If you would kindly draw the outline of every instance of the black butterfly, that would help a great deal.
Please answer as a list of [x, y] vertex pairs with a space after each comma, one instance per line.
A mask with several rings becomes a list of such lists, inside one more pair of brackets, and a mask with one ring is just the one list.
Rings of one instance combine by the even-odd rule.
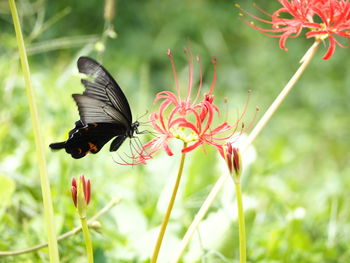
[[72, 95], [78, 107], [80, 118], [75, 124], [75, 126], [69, 133], [69, 138], [63, 142], [49, 144], [52, 150], [64, 149], [74, 158], [78, 159], [83, 157], [89, 153], [97, 153], [110, 140], [115, 137], [110, 146], [110, 151], [116, 151], [121, 145], [127, 137], [133, 138], [135, 133], [139, 133], [138, 128], [140, 124], [138, 121], [132, 122], [132, 116], [129, 104], [124, 94], [119, 86], [113, 78], [104, 67], [94, 60], [88, 57], [79, 57], [77, 64], [80, 73], [85, 74], [90, 78], [81, 80], [85, 87], [83, 94], [74, 94]]

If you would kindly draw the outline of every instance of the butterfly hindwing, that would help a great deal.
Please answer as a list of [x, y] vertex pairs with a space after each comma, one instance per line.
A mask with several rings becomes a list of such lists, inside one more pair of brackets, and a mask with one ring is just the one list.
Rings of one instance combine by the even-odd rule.
[[90, 58], [86, 57], [80, 57], [78, 60], [78, 68], [80, 73], [83, 73], [92, 78], [92, 81], [83, 78], [82, 82], [85, 86], [85, 90], [83, 94], [92, 98], [99, 100], [108, 104], [116, 109], [125, 119], [130, 125], [132, 121], [132, 116], [129, 104], [124, 94], [121, 89], [117, 83], [104, 67], [94, 60]]
[[[84, 127], [84, 124], [80, 121], [82, 120], [79, 120], [75, 122], [75, 127], [71, 130], [69, 132], [69, 138], [71, 138], [73, 134], [79, 130], [79, 129]], [[66, 144], [66, 141], [62, 142], [56, 143], [52, 143], [48, 146], [52, 149], [55, 150], [64, 149]]]
[[112, 142], [110, 146], [110, 150], [111, 152], [113, 151], [117, 151], [122, 144], [125, 140], [128, 137], [124, 135], [119, 135], [121, 136], [116, 137]]
[[70, 133], [71, 134], [67, 141], [58, 143], [51, 144], [50, 147], [53, 149], [65, 149], [67, 153], [71, 154], [73, 158], [77, 158], [76, 159], [84, 157], [86, 154], [91, 153], [95, 154], [110, 140], [114, 137], [125, 133], [125, 128], [119, 125], [111, 123], [91, 123], [86, 126], [78, 128], [76, 128], [80, 126], [76, 126]]

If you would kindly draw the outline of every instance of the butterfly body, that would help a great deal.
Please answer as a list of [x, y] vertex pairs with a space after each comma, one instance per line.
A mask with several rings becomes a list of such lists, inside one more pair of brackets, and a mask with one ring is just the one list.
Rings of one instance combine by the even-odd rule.
[[129, 104], [124, 94], [119, 86], [113, 78], [104, 67], [94, 60], [87, 57], [80, 57], [78, 60], [78, 66], [79, 72], [85, 74], [93, 80], [84, 79], [80, 80], [85, 87], [83, 94], [73, 94], [72, 96], [76, 103], [79, 111], [80, 119], [75, 123], [75, 127], [69, 132], [69, 136], [67, 140], [63, 142], [49, 144], [53, 150], [65, 149], [74, 158], [79, 159], [90, 153], [96, 154], [107, 142], [116, 137], [112, 142], [110, 147], [110, 151], [116, 151], [127, 138], [133, 138], [135, 133], [138, 133], [139, 121], [132, 122], [132, 116]]

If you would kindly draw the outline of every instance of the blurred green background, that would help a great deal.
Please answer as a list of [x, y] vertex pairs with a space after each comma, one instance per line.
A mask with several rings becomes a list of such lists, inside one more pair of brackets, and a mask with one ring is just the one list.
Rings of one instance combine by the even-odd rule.
[[[210, 85], [213, 73], [212, 56], [217, 57], [216, 103], [229, 118], [233, 122], [238, 111], [242, 111], [249, 90], [253, 90], [245, 119], [249, 123], [258, 105], [262, 115], [298, 67], [298, 61], [313, 42], [302, 37], [287, 40], [288, 52], [279, 49], [278, 40], [267, 37], [243, 24], [233, 2], [221, 0], [184, 1], [178, 0], [116, 1], [115, 14], [110, 24], [104, 17], [104, 1], [82, 1], [18, 0], [17, 3], [25, 37], [42, 130], [45, 144], [65, 140], [68, 132], [79, 116], [71, 94], [84, 91], [75, 67], [78, 56], [85, 55], [98, 59], [114, 76], [124, 91], [130, 103], [135, 118], [158, 108], [152, 103], [156, 93], [163, 90], [174, 90], [174, 84], [170, 63], [166, 54], [168, 47], [172, 50], [182, 86], [187, 87], [187, 62], [182, 50], [190, 42], [194, 54], [201, 57], [204, 74], [205, 90]], [[350, 130], [350, 90], [349, 49], [337, 48], [333, 57], [326, 61], [321, 59], [328, 46], [322, 45], [305, 74], [256, 141], [248, 155], [243, 187], [248, 241], [248, 261], [268, 263], [289, 262], [350, 262], [350, 208], [349, 204], [350, 172]], [[92, 200], [88, 214], [93, 215], [117, 195], [124, 200], [100, 219], [101, 229], [92, 233], [96, 262], [146, 262], [151, 252], [176, 174], [180, 156], [178, 150], [172, 158], [161, 152], [146, 165], [130, 167], [116, 164], [117, 154], [110, 154], [107, 146], [99, 153], [75, 161], [63, 151], [53, 152], [46, 148], [46, 154], [53, 198], [57, 230], [60, 235], [79, 224], [70, 195], [70, 179], [83, 173], [92, 180]], [[12, 22], [7, 1], [1, 0], [0, 5], [0, 199], [0, 250], [14, 250], [32, 246], [45, 241], [40, 184], [31, 123]], [[201, 204], [220, 175], [226, 171], [225, 165], [214, 150], [207, 146], [205, 154], [201, 148], [190, 153], [185, 164], [185, 171], [180, 190], [165, 237], [159, 262], [168, 262]], [[228, 182], [197, 232], [184, 258], [185, 262], [238, 262], [238, 232], [233, 184]], [[59, 243], [61, 262], [85, 262], [85, 252], [82, 235], [78, 234]], [[47, 249], [15, 257], [0, 258], [0, 262], [48, 262]], [[257, 4], [270, 13], [280, 7], [277, 1], [258, 0]], [[260, 14], [251, 1], [238, 1], [243, 8], [255, 14]], [[126, 142], [120, 152], [128, 152], [129, 146]], [[140, 136], [142, 141], [147, 141], [148, 136]], [[228, 98], [228, 106], [224, 105], [224, 98]], [[182, 145], [175, 142], [177, 150]]]

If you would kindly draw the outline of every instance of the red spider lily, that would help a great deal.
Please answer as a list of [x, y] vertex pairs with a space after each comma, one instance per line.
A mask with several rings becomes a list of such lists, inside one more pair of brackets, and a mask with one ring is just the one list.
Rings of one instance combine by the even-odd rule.
[[83, 195], [85, 203], [85, 206], [89, 204], [91, 195], [91, 188], [90, 181], [89, 179], [85, 179], [84, 175], [81, 175], [79, 179], [79, 184], [81, 185], [82, 189], [81, 188], [77, 186], [77, 182], [75, 177], [72, 178], [71, 187], [72, 198], [75, 206], [76, 207], [79, 209], [80, 204], [81, 205], [78, 201], [78, 195], [79, 195], [78, 191], [83, 191]]
[[199, 146], [205, 144], [209, 144], [220, 148], [220, 140], [226, 140], [229, 136], [219, 137], [224, 133], [231, 130], [232, 126], [225, 122], [213, 128], [214, 117], [221, 112], [213, 103], [214, 99], [213, 93], [216, 81], [216, 62], [215, 58], [212, 62], [214, 66], [214, 77], [209, 92], [205, 94], [201, 102], [197, 103], [202, 87], [202, 71], [199, 57], [197, 57], [197, 61], [200, 67], [200, 71], [199, 86], [194, 99], [191, 98], [193, 86], [194, 70], [192, 52], [185, 49], [185, 52], [188, 58], [189, 78], [187, 92], [185, 98], [182, 97], [173, 58], [169, 49], [168, 54], [170, 59], [176, 86], [176, 94], [170, 91], [163, 91], [157, 94], [154, 102], [161, 101], [159, 111], [150, 115], [150, 120], [153, 127], [159, 135], [144, 145], [140, 151], [136, 155], [132, 157], [135, 161], [132, 164], [144, 163], [156, 153], [162, 149], [171, 157], [173, 153], [169, 146], [170, 139], [176, 138], [185, 142], [187, 146], [182, 149], [182, 153], [187, 153], [195, 149]]
[[[280, 38], [279, 45], [281, 49], [288, 50], [285, 46], [286, 40], [290, 37], [294, 38], [299, 36], [302, 32], [303, 28], [308, 28], [310, 31], [305, 34], [307, 38], [313, 38], [322, 40], [329, 39], [329, 47], [323, 58], [323, 59], [327, 59], [331, 57], [335, 50], [336, 44], [343, 48], [348, 47], [343, 45], [335, 39], [335, 35], [341, 36], [350, 39], [350, 2], [347, 0], [278, 0], [283, 7], [274, 12], [272, 15], [257, 7], [262, 13], [270, 17], [270, 20], [262, 19], [251, 14], [240, 8], [240, 5], [235, 5], [245, 13], [254, 19], [271, 25], [272, 29], [261, 28], [251, 23], [247, 24], [269, 36], [273, 37]], [[280, 17], [285, 14], [292, 17], [288, 18]]]

